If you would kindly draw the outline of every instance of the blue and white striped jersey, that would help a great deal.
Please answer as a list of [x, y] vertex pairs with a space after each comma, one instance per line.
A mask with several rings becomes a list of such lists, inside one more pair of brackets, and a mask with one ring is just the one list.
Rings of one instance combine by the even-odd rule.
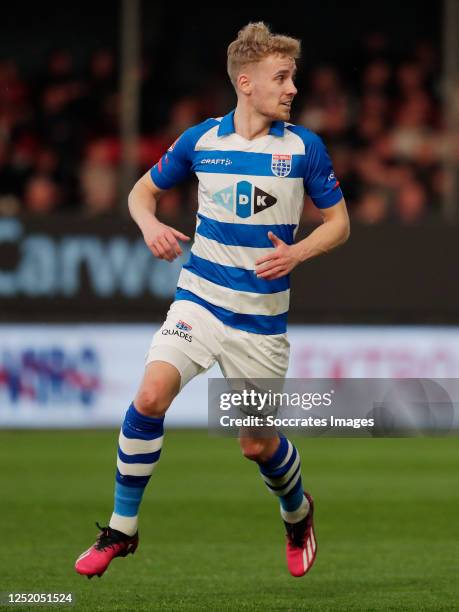
[[269, 134], [249, 141], [235, 133], [233, 111], [223, 118], [209, 119], [185, 131], [151, 170], [151, 179], [161, 190], [170, 188], [194, 171], [199, 181], [198, 196], [197, 229], [189, 260], [184, 266], [179, 277], [176, 298], [193, 301], [206, 308], [227, 325], [254, 333], [265, 334], [278, 334], [286, 332], [290, 285], [288, 276], [273, 281], [256, 278], [254, 262], [274, 248], [267, 235], [270, 230], [288, 244], [293, 244], [303, 207], [305, 191], [319, 209], [330, 207], [341, 201], [342, 193], [334, 174], [329, 156], [320, 138], [306, 128], [278, 121], [272, 123]]

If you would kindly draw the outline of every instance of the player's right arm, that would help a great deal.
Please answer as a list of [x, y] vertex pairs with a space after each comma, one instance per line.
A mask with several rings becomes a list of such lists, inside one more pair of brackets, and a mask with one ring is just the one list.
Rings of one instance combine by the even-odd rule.
[[189, 241], [189, 237], [175, 229], [160, 222], [156, 217], [157, 197], [159, 193], [172, 187], [187, 177], [191, 173], [192, 161], [195, 140], [194, 133], [194, 128], [189, 128], [173, 143], [157, 163], [143, 176], [137, 181], [129, 195], [128, 204], [131, 215], [141, 230], [147, 246], [156, 257], [170, 261], [183, 253], [177, 240]]
[[179, 244], [178, 240], [188, 241], [190, 238], [181, 232], [159, 221], [156, 216], [157, 202], [157, 196], [162, 190], [153, 181], [150, 170], [137, 181], [129, 195], [128, 202], [130, 214], [141, 230], [146, 244], [155, 257], [169, 261], [173, 261], [178, 256], [182, 255], [182, 250]]

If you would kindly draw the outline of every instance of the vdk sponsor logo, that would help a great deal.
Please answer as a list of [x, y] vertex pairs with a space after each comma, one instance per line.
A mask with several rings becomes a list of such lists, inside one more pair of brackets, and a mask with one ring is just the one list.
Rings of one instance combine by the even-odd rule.
[[277, 198], [247, 181], [239, 181], [239, 182], [215, 193], [212, 197], [215, 203], [223, 207], [232, 212], [236, 212], [236, 215], [242, 218], [250, 217], [253, 214], [257, 214], [269, 208], [277, 203]]

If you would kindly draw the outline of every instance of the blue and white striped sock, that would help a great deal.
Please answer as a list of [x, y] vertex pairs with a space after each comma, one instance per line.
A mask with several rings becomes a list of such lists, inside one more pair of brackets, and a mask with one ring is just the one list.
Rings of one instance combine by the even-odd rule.
[[272, 457], [266, 462], [258, 464], [262, 476], [269, 490], [280, 499], [280, 510], [282, 518], [289, 523], [296, 523], [303, 519], [307, 514], [309, 510], [309, 503], [307, 499], [304, 495], [301, 477], [301, 465], [300, 456], [294, 445], [284, 436], [280, 434], [280, 443], [278, 448]]
[[163, 438], [163, 424], [164, 418], [153, 418], [143, 415], [131, 404], [126, 414], [121, 429], [119, 437], [115, 492], [115, 501], [113, 513], [109, 523], [110, 527], [129, 535], [133, 535], [137, 532], [138, 518], [138, 511], [145, 488], [160, 457]]

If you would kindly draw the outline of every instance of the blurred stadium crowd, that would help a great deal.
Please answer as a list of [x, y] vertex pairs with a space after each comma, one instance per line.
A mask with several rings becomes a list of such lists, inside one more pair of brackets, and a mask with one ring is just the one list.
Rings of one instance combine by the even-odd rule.
[[[447, 186], [442, 165], [448, 148], [441, 108], [439, 59], [432, 43], [420, 41], [408, 58], [390, 55], [384, 35], [375, 34], [367, 38], [361, 59], [343, 69], [338, 65], [300, 66], [299, 91], [292, 120], [320, 133], [327, 145], [353, 217], [365, 225], [389, 221], [407, 224], [417, 223], [427, 216], [437, 215]], [[104, 48], [94, 51], [85, 68], [77, 68], [71, 52], [66, 49], [55, 50], [43, 63], [43, 73], [25, 77], [13, 59], [0, 59], [0, 215], [34, 214], [45, 215], [58, 211], [76, 211], [88, 216], [112, 214], [117, 207], [120, 154], [119, 126], [120, 92], [117, 59], [113, 49]], [[216, 80], [209, 74], [209, 86], [196, 93], [173, 97], [164, 89], [155, 87], [154, 71], [147, 60], [139, 70], [141, 85], [141, 133], [137, 153], [139, 176], [152, 165], [183, 130], [207, 117], [225, 115], [234, 105], [234, 95], [224, 75]], [[196, 206], [196, 191], [193, 181], [163, 194], [160, 203], [160, 213], [171, 222]], [[305, 206], [305, 221], [315, 221], [317, 213], [313, 206]]]

